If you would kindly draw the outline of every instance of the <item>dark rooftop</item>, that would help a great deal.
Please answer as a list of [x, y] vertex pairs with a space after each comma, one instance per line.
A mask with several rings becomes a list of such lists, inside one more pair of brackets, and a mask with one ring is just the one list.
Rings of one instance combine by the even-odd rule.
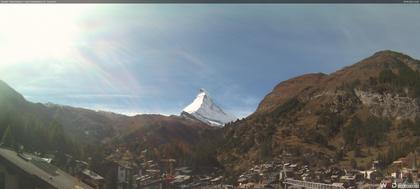
[[52, 186], [59, 189], [66, 188], [91, 189], [94, 189], [89, 186], [83, 183], [76, 178], [63, 171], [52, 165], [46, 162], [43, 162], [41, 158], [39, 158], [29, 155], [19, 154], [18, 156], [17, 152], [4, 148], [0, 148], [0, 157], [18, 168], [31, 175], [33, 175]]

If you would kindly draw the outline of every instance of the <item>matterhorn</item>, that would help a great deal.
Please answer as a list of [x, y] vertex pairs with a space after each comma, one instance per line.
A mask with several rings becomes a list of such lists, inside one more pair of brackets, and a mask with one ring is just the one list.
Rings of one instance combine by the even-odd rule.
[[201, 89], [193, 102], [183, 109], [181, 116], [191, 119], [195, 119], [205, 123], [211, 126], [215, 126], [220, 127], [224, 126], [227, 123], [237, 120], [235, 116], [222, 110], [218, 105], [216, 105], [208, 94], [205, 89]]

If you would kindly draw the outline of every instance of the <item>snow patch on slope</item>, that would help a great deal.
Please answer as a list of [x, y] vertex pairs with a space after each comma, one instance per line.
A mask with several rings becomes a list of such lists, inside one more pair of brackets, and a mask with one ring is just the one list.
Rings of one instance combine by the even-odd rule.
[[224, 112], [220, 107], [216, 105], [208, 94], [204, 89], [200, 89], [200, 91], [196, 98], [195, 98], [193, 102], [183, 109], [183, 111], [181, 115], [188, 118], [192, 117], [212, 126], [224, 126], [225, 124], [236, 120], [237, 118], [233, 115], [229, 113]]

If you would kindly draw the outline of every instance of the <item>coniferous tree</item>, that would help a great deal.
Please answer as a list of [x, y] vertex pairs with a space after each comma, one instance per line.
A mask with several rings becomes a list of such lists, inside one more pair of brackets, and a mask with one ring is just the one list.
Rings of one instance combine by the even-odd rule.
[[15, 143], [15, 140], [12, 133], [10, 125], [9, 124], [5, 131], [2, 137], [1, 143], [6, 146], [11, 147], [13, 147]]

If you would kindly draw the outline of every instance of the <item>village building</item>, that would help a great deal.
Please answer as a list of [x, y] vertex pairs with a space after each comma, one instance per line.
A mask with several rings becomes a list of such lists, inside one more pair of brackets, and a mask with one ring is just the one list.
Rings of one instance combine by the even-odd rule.
[[92, 171], [87, 169], [84, 169], [84, 170], [80, 172], [79, 176], [81, 180], [89, 185], [95, 189], [102, 189], [104, 185], [105, 181], [105, 180], [103, 177]]
[[12, 150], [4, 148], [0, 148], [0, 188], [11, 189], [61, 189], [65, 188], [78, 189], [94, 189], [78, 179], [52, 165], [41, 158], [31, 155], [22, 153], [18, 153]]

